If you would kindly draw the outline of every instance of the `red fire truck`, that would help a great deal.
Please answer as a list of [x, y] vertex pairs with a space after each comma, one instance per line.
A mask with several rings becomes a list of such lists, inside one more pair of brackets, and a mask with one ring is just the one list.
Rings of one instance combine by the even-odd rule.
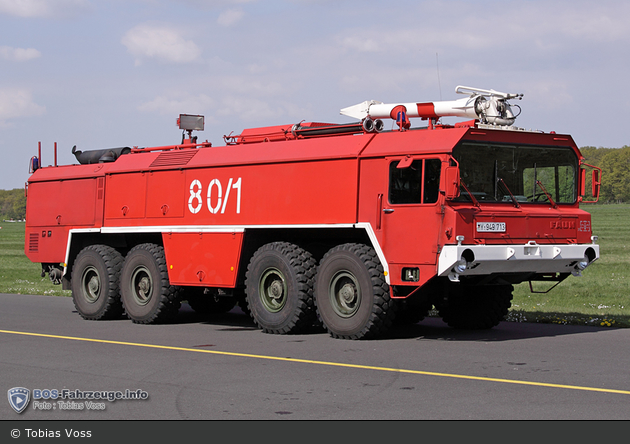
[[[127, 147], [73, 152], [79, 164], [61, 166], [55, 165], [41, 167], [41, 150], [32, 160], [28, 183], [25, 251], [30, 260], [42, 264], [42, 273], [72, 292], [75, 307], [82, 318], [95, 320], [126, 316], [134, 322], [147, 324], [172, 321], [184, 300], [201, 312], [229, 311], [238, 304], [264, 332], [282, 334], [300, 333], [320, 324], [334, 337], [349, 339], [376, 338], [396, 322], [419, 322], [433, 307], [452, 328], [492, 328], [508, 313], [515, 283], [542, 281], [554, 286], [569, 276], [577, 275], [600, 256], [596, 236], [592, 236], [590, 214], [578, 208], [583, 199], [598, 199], [601, 170], [586, 164], [571, 136], [514, 127], [516, 105], [508, 103], [523, 96], [460, 86], [455, 89], [466, 97], [453, 101], [389, 104], [371, 101], [340, 110], [357, 123], [342, 124], [304, 123], [250, 129], [226, 137], [223, 147], [197, 141], [192, 131], [204, 130], [204, 116], [180, 115], [181, 144], [149, 148]], [[441, 123], [443, 115], [467, 119], [452, 125]], [[427, 125], [412, 129], [409, 118], [419, 118]]]

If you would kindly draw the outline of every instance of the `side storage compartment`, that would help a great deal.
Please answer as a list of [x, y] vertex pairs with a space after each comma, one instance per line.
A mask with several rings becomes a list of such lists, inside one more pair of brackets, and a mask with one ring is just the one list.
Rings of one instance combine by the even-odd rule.
[[47, 263], [62, 263], [65, 259], [69, 228], [94, 227], [102, 212], [103, 204], [103, 177], [79, 179], [38, 182], [30, 182], [28, 189], [25, 253], [32, 262]]
[[209, 233], [205, 232], [200, 233], [167, 233], [163, 234], [163, 240], [170, 281], [172, 285], [222, 287], [233, 288], [236, 284], [244, 232]]

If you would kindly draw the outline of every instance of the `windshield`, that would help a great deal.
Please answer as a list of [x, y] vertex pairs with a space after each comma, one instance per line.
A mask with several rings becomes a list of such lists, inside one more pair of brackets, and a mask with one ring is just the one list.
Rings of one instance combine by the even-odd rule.
[[579, 166], [577, 156], [570, 147], [523, 146], [477, 143], [463, 143], [453, 149], [453, 156], [459, 163], [462, 184], [461, 195], [454, 201], [471, 201], [475, 199], [481, 203], [485, 201], [512, 203], [518, 205], [522, 203], [574, 203], [577, 199], [577, 175]]

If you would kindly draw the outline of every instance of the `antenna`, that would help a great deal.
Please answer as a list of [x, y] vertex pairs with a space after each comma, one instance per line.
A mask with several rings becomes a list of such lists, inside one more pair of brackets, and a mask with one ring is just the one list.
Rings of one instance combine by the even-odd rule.
[[439, 67], [439, 63], [438, 54], [436, 51], [436, 63], [437, 73], [439, 92], [440, 96], [440, 100], [442, 100], [441, 84], [440, 80]]

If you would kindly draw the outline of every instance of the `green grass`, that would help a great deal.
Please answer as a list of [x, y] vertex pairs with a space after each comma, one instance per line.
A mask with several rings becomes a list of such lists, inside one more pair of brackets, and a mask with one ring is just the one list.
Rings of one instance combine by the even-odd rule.
[[[598, 242], [600, 246], [600, 258], [585, 270], [580, 278], [571, 276], [548, 293], [542, 294], [532, 294], [527, 283], [516, 286], [510, 312], [507, 319], [512, 321], [556, 323], [562, 324], [630, 327], [630, 204], [619, 205], [582, 205], [583, 209], [591, 213], [593, 232], [599, 237]], [[551, 285], [544, 286], [539, 283], [533, 285], [536, 291], [546, 291]]]
[[[597, 326], [630, 327], [630, 204], [615, 205], [583, 205], [583, 209], [592, 213], [593, 232], [599, 236], [600, 259], [586, 269], [581, 277], [571, 276], [547, 293], [531, 293], [527, 283], [516, 286], [512, 306], [506, 320], [516, 322], [532, 322]], [[72, 292], [62, 290], [60, 285], [54, 285], [47, 277], [41, 278], [41, 265], [31, 263], [24, 254], [24, 223], [2, 222], [0, 232], [0, 293], [70, 296]], [[535, 283], [534, 290], [547, 291], [552, 286]]]
[[54, 285], [47, 277], [41, 278], [41, 265], [30, 262], [24, 252], [24, 240], [25, 224], [18, 222], [0, 222], [0, 293], [70, 296], [72, 292], [62, 290], [60, 285]]

